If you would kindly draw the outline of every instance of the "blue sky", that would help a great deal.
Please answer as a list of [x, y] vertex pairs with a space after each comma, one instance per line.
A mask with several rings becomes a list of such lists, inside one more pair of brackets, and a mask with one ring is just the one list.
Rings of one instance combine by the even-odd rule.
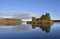
[[[11, 15], [13, 14], [17, 15], [15, 14], [20, 14], [21, 16], [23, 16], [26, 12], [28, 14], [27, 16], [26, 14], [27, 18], [29, 14], [29, 16], [31, 16], [32, 13], [32, 15], [41, 16], [43, 14], [47, 13], [46, 12], [50, 13], [52, 19], [60, 19], [60, 0], [0, 0], [0, 15], [4, 15], [8, 14], [6, 15], [11, 14]], [[23, 13], [23, 15], [21, 15], [21, 14]], [[11, 13], [14, 12], [16, 13]], [[24, 17], [25, 17], [25, 16], [24, 16]]]

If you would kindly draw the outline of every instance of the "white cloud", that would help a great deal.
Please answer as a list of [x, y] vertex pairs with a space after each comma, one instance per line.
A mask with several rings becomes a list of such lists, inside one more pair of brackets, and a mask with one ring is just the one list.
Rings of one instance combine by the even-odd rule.
[[36, 16], [35, 15], [29, 12], [9, 12], [5, 13], [0, 13], [0, 18], [17, 18], [25, 20], [31, 20], [32, 16]]

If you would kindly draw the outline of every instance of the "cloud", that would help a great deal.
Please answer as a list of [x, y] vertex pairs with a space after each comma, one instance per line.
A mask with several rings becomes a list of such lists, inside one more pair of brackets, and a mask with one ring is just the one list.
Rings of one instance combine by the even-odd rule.
[[7, 13], [0, 13], [0, 17], [7, 18], [11, 17], [9, 18], [14, 18], [25, 19], [23, 20], [27, 19], [31, 19], [33, 15], [34, 17], [35, 15], [29, 12], [9, 12]]

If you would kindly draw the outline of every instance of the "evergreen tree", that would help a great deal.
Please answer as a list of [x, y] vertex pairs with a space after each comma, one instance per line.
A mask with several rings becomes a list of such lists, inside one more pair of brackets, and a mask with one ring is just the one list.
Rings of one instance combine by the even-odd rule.
[[32, 20], [35, 20], [35, 17], [32, 17]]
[[47, 14], [41, 16], [40, 19], [41, 20], [51, 20], [50, 14], [49, 13], [45, 13]]
[[46, 15], [42, 15], [40, 18], [40, 20], [44, 20], [45, 16]]
[[45, 18], [47, 20], [51, 20], [50, 14], [48, 13], [46, 13]]

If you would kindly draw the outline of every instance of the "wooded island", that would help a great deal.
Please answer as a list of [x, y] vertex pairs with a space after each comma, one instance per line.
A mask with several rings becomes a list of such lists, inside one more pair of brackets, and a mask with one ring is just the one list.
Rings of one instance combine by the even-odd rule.
[[40, 18], [32, 17], [32, 21], [27, 21], [27, 24], [32, 24], [39, 25], [43, 25], [44, 26], [48, 24], [49, 25], [50, 25], [54, 23], [53, 20], [52, 21], [49, 13], [45, 13], [47, 14], [41, 16]]

